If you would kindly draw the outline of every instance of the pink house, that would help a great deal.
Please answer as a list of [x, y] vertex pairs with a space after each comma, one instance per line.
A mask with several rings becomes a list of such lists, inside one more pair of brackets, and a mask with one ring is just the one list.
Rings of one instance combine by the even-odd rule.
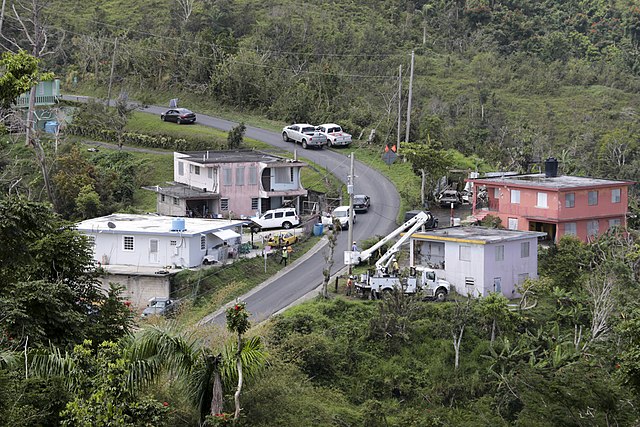
[[247, 217], [286, 205], [292, 205], [300, 211], [300, 196], [307, 196], [307, 191], [301, 186], [300, 171], [306, 164], [302, 162], [254, 150], [174, 152], [174, 181], [161, 186], [144, 187], [157, 193], [157, 210], [160, 215], [206, 217]]
[[573, 235], [584, 241], [604, 233], [610, 228], [616, 226], [626, 227], [626, 219], [628, 204], [628, 187], [635, 182], [609, 180], [569, 176], [556, 176], [557, 165], [552, 159], [550, 165], [548, 160], [545, 174], [532, 174], [470, 179], [476, 189], [484, 186], [487, 191], [487, 199], [483, 207], [477, 199], [478, 190], [473, 193], [473, 216], [480, 219], [489, 214], [498, 216], [506, 228], [514, 230], [535, 231], [546, 232], [548, 237], [557, 242], [563, 235]]

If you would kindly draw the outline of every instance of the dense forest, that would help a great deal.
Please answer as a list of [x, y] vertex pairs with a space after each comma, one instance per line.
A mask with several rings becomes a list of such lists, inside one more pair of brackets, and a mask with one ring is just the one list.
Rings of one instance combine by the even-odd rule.
[[[637, 218], [631, 218], [628, 232], [613, 231], [588, 244], [567, 238], [540, 253], [540, 278], [523, 284], [521, 300], [509, 301], [498, 295], [476, 300], [460, 297], [439, 305], [394, 293], [379, 301], [361, 301], [339, 292], [295, 308], [252, 330], [241, 302], [227, 311], [227, 329], [192, 328], [181, 316], [140, 326], [115, 287], [106, 296], [99, 292], [88, 243], [62, 218], [77, 219], [132, 209], [134, 194], [154, 168], [144, 160], [122, 151], [88, 153], [72, 138], [55, 148], [35, 142], [26, 148], [14, 134], [1, 140], [0, 172], [0, 426], [194, 426], [198, 425], [295, 426], [632, 426], [640, 424], [640, 248]], [[640, 8], [633, 0], [503, 1], [493, 0], [264, 2], [252, 0], [86, 0], [78, 3], [55, 0], [7, 0], [0, 28], [4, 50], [25, 49], [40, 61], [2, 56], [0, 94], [5, 113], [16, 95], [50, 72], [63, 81], [63, 91], [102, 95], [123, 93], [146, 104], [174, 97], [189, 99], [211, 111], [233, 111], [278, 123], [335, 121], [363, 140], [375, 128], [372, 151], [399, 137], [414, 143], [409, 162], [425, 161], [423, 153], [433, 153], [429, 168], [439, 173], [454, 165], [440, 153], [456, 151], [469, 163], [484, 169], [534, 171], [547, 156], [557, 157], [565, 174], [636, 180], [640, 171]], [[97, 116], [122, 145], [131, 111], [120, 104], [111, 110], [94, 103], [77, 114], [78, 122], [92, 125]], [[397, 135], [398, 95], [402, 101], [404, 130], [412, 51], [415, 56], [409, 135]]]

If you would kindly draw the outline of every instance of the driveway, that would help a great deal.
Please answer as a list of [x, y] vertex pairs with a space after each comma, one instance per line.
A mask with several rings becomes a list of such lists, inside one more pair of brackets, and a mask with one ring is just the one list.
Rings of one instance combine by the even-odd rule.
[[[350, 167], [349, 154], [353, 151], [356, 157], [354, 188], [355, 194], [368, 194], [371, 198], [371, 207], [367, 213], [357, 215], [357, 222], [353, 229], [353, 236], [358, 242], [376, 235], [384, 236], [397, 227], [395, 221], [398, 213], [400, 197], [394, 185], [382, 174], [358, 160], [358, 149], [323, 150], [313, 149], [305, 150], [291, 142], [284, 142], [280, 133], [249, 126], [247, 126], [245, 135], [291, 153], [295, 151], [301, 160], [308, 159], [318, 165], [325, 168], [346, 183]], [[326, 246], [322, 249], [312, 252], [284, 270], [267, 282], [240, 299], [245, 301], [253, 322], [259, 322], [293, 303], [318, 287], [323, 282], [323, 272], [329, 252]], [[351, 247], [346, 231], [338, 236], [337, 246], [333, 258], [334, 264], [331, 270], [332, 274], [343, 267], [343, 252]], [[237, 123], [215, 117], [203, 115], [197, 112], [199, 124], [227, 131], [235, 127]], [[208, 322], [222, 325], [225, 321], [224, 312], [220, 310], [207, 318]], [[148, 106], [140, 109], [140, 111], [158, 115], [166, 111], [166, 107]], [[64, 99], [83, 101], [83, 97], [69, 96]]]

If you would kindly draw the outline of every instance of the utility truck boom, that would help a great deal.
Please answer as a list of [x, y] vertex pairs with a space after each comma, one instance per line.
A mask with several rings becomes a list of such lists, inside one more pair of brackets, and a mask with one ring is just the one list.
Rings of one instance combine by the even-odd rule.
[[406, 230], [405, 234], [382, 255], [375, 265], [375, 272], [370, 271], [361, 275], [354, 285], [363, 291], [369, 291], [372, 296], [377, 296], [382, 292], [400, 289], [409, 294], [421, 292], [427, 297], [444, 300], [450, 289], [449, 282], [436, 278], [436, 272], [431, 269], [420, 267], [416, 268], [412, 266], [408, 277], [401, 277], [389, 274], [388, 268], [393, 260], [395, 255], [414, 232], [421, 228], [424, 224], [433, 220], [431, 214], [422, 212], [407, 221], [370, 248], [363, 251], [345, 251], [344, 261], [346, 265], [354, 265], [367, 260], [382, 246]]

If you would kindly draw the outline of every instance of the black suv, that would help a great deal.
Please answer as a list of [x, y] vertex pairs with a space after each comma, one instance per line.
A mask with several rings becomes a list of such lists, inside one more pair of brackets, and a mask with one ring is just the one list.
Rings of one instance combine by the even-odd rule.
[[[433, 229], [438, 227], [438, 218], [434, 217], [432, 213], [430, 211], [423, 211], [431, 218], [424, 224], [424, 228], [428, 230], [429, 229]], [[418, 213], [423, 212], [422, 210], [412, 210], [406, 212], [404, 218], [404, 222], [406, 222], [417, 215]]]

